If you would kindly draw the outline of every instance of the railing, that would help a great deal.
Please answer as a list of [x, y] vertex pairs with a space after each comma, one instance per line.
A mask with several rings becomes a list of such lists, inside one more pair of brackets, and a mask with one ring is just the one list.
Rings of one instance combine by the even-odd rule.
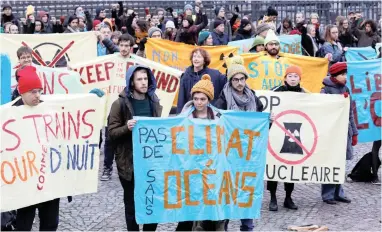
[[[203, 6], [210, 20], [215, 18], [214, 8], [217, 6], [225, 6], [228, 13], [233, 11], [236, 5], [240, 10], [240, 16], [246, 15], [250, 15], [253, 22], [266, 13], [269, 6], [274, 7], [278, 12], [278, 23], [285, 17], [288, 16], [292, 19], [294, 19], [296, 12], [303, 12], [307, 18], [313, 12], [320, 14], [320, 23], [325, 24], [335, 23], [335, 18], [339, 15], [346, 15], [350, 10], [355, 11], [361, 11], [365, 18], [379, 20], [381, 16], [381, 9], [382, 5], [380, 0], [305, 0], [301, 1], [279, 0], [274, 0], [256, 1], [252, 0], [224, 1], [207, 1], [203, 0]], [[117, 3], [117, 0], [90, 0], [68, 1], [64, 0], [60, 1], [11, 1], [0, 1], [3, 3], [7, 2], [11, 4], [15, 13], [20, 17], [25, 17], [25, 10], [27, 5], [31, 4], [35, 6], [36, 10], [46, 10], [53, 16], [59, 17], [73, 14], [75, 6], [82, 6], [85, 10], [89, 10], [94, 16], [96, 7], [105, 7], [110, 17], [111, 4]], [[174, 0], [166, 1], [130, 0], [128, 1], [124, 0], [124, 7], [133, 8], [142, 17], [144, 17], [144, 8], [149, 7], [151, 12], [155, 12], [155, 9], [160, 7], [165, 9], [170, 6], [177, 11], [183, 12], [184, 5], [195, 1], [184, 1]]]

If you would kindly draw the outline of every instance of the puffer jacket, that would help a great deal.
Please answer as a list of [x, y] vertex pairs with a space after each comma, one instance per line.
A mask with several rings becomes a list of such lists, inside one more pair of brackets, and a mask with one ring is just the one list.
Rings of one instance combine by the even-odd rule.
[[[349, 113], [349, 118], [348, 135], [347, 142], [346, 159], [350, 161], [353, 157], [352, 137], [359, 134], [358, 133], [357, 127], [355, 123], [353, 111], [353, 107], [351, 105]], [[351, 103], [351, 98], [349, 88], [345, 85], [339, 85], [334, 83], [330, 78], [331, 77], [326, 77], [323, 82], [324, 87], [321, 89], [321, 93], [328, 94], [344, 94], [345, 92], [349, 93], [350, 101]]]
[[[108, 120], [108, 138], [114, 146], [115, 158], [119, 176], [127, 181], [131, 181], [133, 176], [133, 156], [132, 133], [128, 128], [127, 121], [133, 119], [134, 113], [133, 107], [130, 101], [132, 94], [129, 90], [131, 86], [127, 85], [124, 91], [119, 94], [119, 99], [115, 100], [112, 105]], [[161, 117], [162, 107], [159, 103], [159, 100], [155, 93], [156, 85], [155, 77], [151, 73], [149, 80], [148, 97], [150, 101], [153, 117]], [[143, 66], [135, 66], [134, 70], [130, 68], [126, 74], [126, 83], [130, 84], [130, 78], [132, 78], [135, 70], [139, 67], [147, 68]], [[124, 106], [119, 105], [122, 101], [126, 105]], [[121, 112], [123, 106], [125, 110]], [[122, 115], [124, 111], [125, 115]]]

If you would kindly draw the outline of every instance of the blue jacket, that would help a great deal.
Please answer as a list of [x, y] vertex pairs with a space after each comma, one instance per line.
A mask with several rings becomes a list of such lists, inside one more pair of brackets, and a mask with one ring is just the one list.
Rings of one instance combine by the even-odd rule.
[[177, 114], [181, 113], [184, 106], [188, 101], [192, 100], [191, 94], [191, 90], [194, 85], [199, 81], [204, 74], [210, 75], [214, 88], [214, 99], [210, 103], [214, 105], [215, 101], [219, 98], [220, 93], [223, 89], [225, 84], [226, 84], [227, 80], [226, 76], [222, 74], [216, 69], [211, 69], [207, 67], [198, 72], [194, 72], [193, 66], [189, 66], [181, 76], [179, 91], [177, 106]]
[[338, 43], [334, 44], [328, 43], [330, 42], [325, 42], [318, 52], [318, 56], [324, 58], [326, 54], [331, 53], [332, 55], [332, 61], [330, 61], [329, 66], [330, 66], [335, 63], [345, 61], [344, 54], [342, 50], [342, 46]]
[[213, 44], [214, 46], [223, 45], [227, 45], [229, 41], [229, 37], [228, 36], [226, 33], [220, 34], [219, 34], [215, 31], [214, 31], [210, 34], [212, 34]]
[[102, 44], [98, 42], [97, 45], [97, 56], [102, 56], [110, 54], [113, 54], [119, 52], [119, 48], [109, 39], [104, 39], [102, 42]]

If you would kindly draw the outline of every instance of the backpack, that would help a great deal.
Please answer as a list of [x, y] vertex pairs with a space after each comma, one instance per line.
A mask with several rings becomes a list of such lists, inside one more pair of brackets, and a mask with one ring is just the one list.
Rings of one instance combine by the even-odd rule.
[[[123, 123], [124, 122], [126, 122], [127, 118], [127, 107], [125, 103], [123, 98], [120, 97], [118, 98], [120, 107], [120, 111], [122, 114]], [[120, 139], [114, 140], [116, 139], [111, 139], [109, 133], [107, 137], [108, 138], [105, 138], [114, 154], [115, 154], [116, 149], [118, 144], [120, 143]], [[109, 114], [107, 119], [107, 123], [109, 126], [110, 113]]]
[[11, 210], [13, 211], [9, 211], [3, 212], [1, 214], [1, 231], [13, 231], [15, 230], [16, 222], [16, 210]]
[[[369, 152], [362, 157], [355, 166], [351, 172], [351, 173], [347, 175], [354, 181], [357, 182], [370, 182], [373, 180], [372, 165], [372, 152]], [[381, 162], [379, 158], [378, 157], [377, 170], [381, 164]]]

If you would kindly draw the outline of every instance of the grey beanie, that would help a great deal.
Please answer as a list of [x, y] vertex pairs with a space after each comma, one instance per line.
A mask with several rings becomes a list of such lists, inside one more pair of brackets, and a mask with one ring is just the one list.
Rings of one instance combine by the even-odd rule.
[[269, 31], [267, 30], [271, 29], [275, 30], [273, 26], [274, 25], [272, 25], [269, 23], [261, 23], [261, 24], [257, 26], [256, 35], [258, 35], [265, 31]]
[[162, 30], [157, 27], [154, 26], [152, 27], [148, 30], [148, 37], [151, 38], [154, 32], [159, 31], [161, 34], [162, 37]]

